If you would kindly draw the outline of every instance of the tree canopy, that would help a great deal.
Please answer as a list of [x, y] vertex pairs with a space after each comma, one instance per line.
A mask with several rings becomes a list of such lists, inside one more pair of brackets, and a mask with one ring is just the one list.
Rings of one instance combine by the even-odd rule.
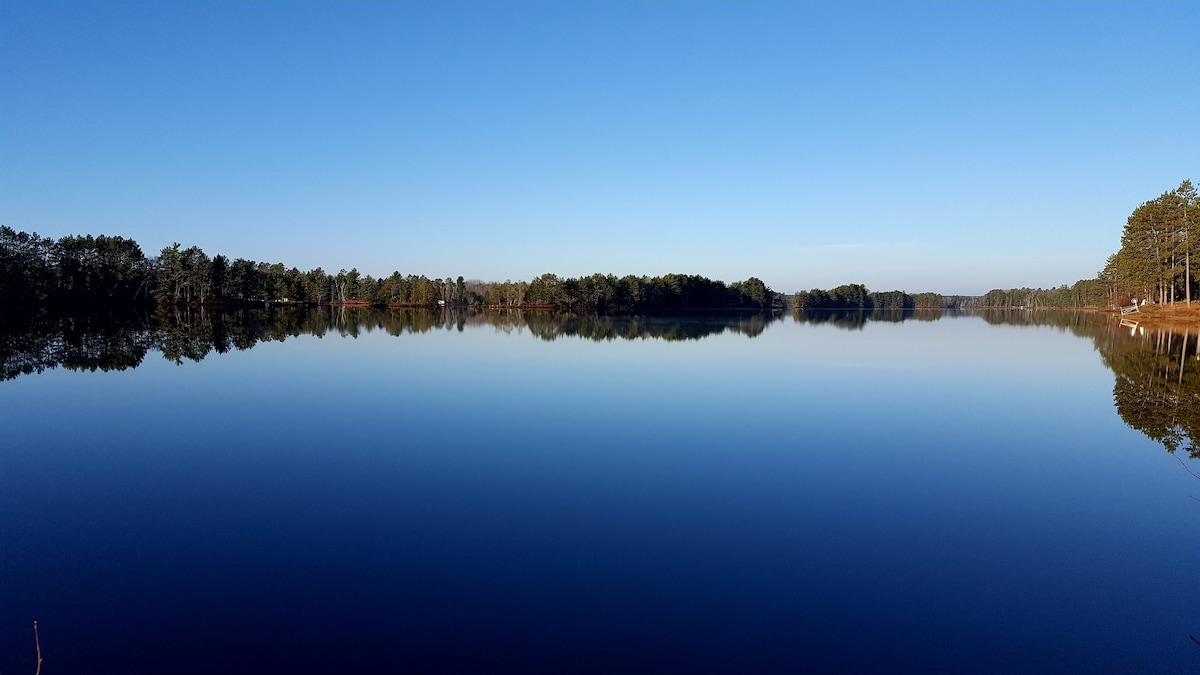
[[562, 310], [625, 311], [684, 309], [768, 309], [781, 307], [785, 300], [757, 277], [730, 283], [690, 274], [616, 277], [599, 273], [579, 278], [561, 278], [550, 272], [528, 281], [481, 282], [449, 277], [440, 279], [396, 272], [378, 279], [353, 269], [329, 273], [319, 267], [306, 271], [283, 265], [208, 254], [197, 246], [183, 247], [179, 242], [162, 249], [156, 258], [147, 258], [134, 240], [117, 237], [70, 236], [57, 240], [0, 227], [0, 298], [8, 308], [31, 308], [69, 306], [92, 308], [139, 303], [166, 305], [275, 303], [294, 304], [352, 304], [407, 307], [462, 306], [537, 307]]
[[880, 292], [871, 292], [863, 284], [845, 284], [829, 290], [815, 288], [808, 291], [801, 291], [794, 294], [792, 302], [794, 308], [805, 310], [851, 310], [894, 309], [909, 310], [917, 308], [930, 309], [940, 309], [953, 308], [955, 304], [939, 293], [920, 293], [912, 295], [900, 290]]
[[1190, 267], [1192, 255], [1200, 250], [1200, 233], [1196, 230], [1200, 219], [1200, 200], [1191, 180], [1184, 180], [1178, 187], [1136, 207], [1128, 218], [1121, 236], [1121, 248], [1108, 258], [1096, 280], [1111, 302], [1125, 303], [1130, 297], [1164, 303], [1184, 301], [1190, 304], [1195, 284]]

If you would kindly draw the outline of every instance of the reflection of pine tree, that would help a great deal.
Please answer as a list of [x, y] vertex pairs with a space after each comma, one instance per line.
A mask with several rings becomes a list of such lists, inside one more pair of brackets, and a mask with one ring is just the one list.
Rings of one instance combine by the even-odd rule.
[[122, 370], [137, 367], [142, 361], [147, 351], [155, 346], [157, 336], [150, 327], [149, 318], [135, 313], [112, 315], [36, 315], [17, 322], [0, 321], [0, 381], [61, 367], [77, 370], [97, 371]]
[[1115, 373], [1114, 402], [1121, 417], [1126, 423], [1162, 445], [1170, 452], [1182, 449], [1188, 451], [1190, 456], [1200, 458], [1200, 450], [1193, 439], [1200, 437], [1200, 366], [1197, 362], [1197, 336], [1187, 332], [1182, 334], [1165, 331], [1146, 332], [1133, 335], [1121, 328], [1115, 328], [1102, 340], [1097, 339], [1097, 347], [1105, 364]]
[[624, 315], [576, 314], [553, 312], [520, 312], [515, 314], [535, 336], [543, 340], [552, 341], [564, 336], [579, 337], [595, 341], [609, 341], [617, 339], [659, 339], [669, 341], [697, 340], [729, 331], [752, 337], [759, 335], [779, 315], [760, 312], [746, 314], [734, 313], [715, 315]]

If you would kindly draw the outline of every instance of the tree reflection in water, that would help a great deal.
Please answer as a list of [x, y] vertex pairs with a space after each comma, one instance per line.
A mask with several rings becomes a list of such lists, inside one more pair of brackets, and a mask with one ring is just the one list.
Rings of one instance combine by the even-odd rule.
[[438, 330], [463, 331], [466, 326], [492, 326], [503, 332], [520, 331], [549, 342], [564, 336], [600, 341], [623, 339], [697, 340], [727, 332], [754, 338], [781, 315], [764, 312], [727, 312], [719, 314], [629, 315], [579, 315], [549, 312], [473, 312], [456, 309], [430, 310], [386, 310], [339, 307], [302, 308], [282, 307], [215, 312], [199, 308], [168, 309], [149, 315], [58, 316], [43, 314], [14, 321], [0, 317], [0, 381], [61, 367], [73, 370], [122, 370], [140, 365], [149, 350], [155, 349], [171, 362], [200, 361], [210, 354], [249, 349], [263, 341], [281, 341], [301, 335], [355, 337], [378, 330], [394, 336]]
[[[281, 341], [303, 335], [354, 337], [381, 330], [392, 336], [441, 330], [463, 331], [467, 326], [491, 326], [502, 332], [525, 332], [546, 342], [570, 336], [598, 341], [651, 339], [673, 341], [698, 340], [728, 332], [754, 339], [782, 314], [765, 312], [658, 315], [583, 315], [548, 312], [439, 310], [381, 310], [366, 308], [315, 308], [277, 307], [216, 312], [199, 309], [172, 309], [152, 314], [61, 316], [42, 314], [17, 320], [0, 315], [0, 381], [61, 367], [73, 370], [112, 371], [138, 367], [151, 349], [173, 362], [200, 361], [210, 354], [249, 349], [263, 341]], [[1200, 432], [1200, 328], [1173, 330], [1149, 327], [1092, 312], [997, 310], [978, 313], [986, 322], [999, 325], [1052, 326], [1093, 341], [1104, 363], [1115, 374], [1114, 402], [1121, 419], [1174, 453], [1180, 450], [1200, 459], [1200, 450], [1194, 440]], [[875, 311], [793, 311], [791, 317], [797, 323], [822, 324], [853, 331], [863, 329], [868, 322], [935, 321], [946, 315], [941, 311], [879, 310]]]
[[1125, 423], [1163, 445], [1171, 454], [1183, 449], [1193, 458], [1200, 458], [1200, 450], [1194, 441], [1200, 431], [1200, 361], [1197, 351], [1200, 328], [1190, 327], [1173, 328], [1148, 326], [1111, 315], [1092, 312], [1060, 311], [996, 310], [981, 312], [984, 320], [994, 324], [1040, 326], [1052, 326], [1092, 340], [1104, 364], [1115, 376], [1113, 399], [1118, 414]]
[[1197, 353], [1197, 331], [1189, 327], [1180, 330], [1150, 329], [1127, 321], [1111, 329], [1111, 334], [1096, 342], [1102, 359], [1115, 375], [1114, 402], [1123, 421], [1161, 444], [1171, 453], [1184, 449], [1192, 458], [1200, 458], [1200, 451], [1195, 442], [1200, 430], [1200, 365]]

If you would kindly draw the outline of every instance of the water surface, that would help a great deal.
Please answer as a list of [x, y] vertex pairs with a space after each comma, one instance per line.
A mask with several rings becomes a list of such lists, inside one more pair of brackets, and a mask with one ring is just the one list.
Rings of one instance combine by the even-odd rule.
[[1148, 332], [1095, 314], [578, 317], [285, 310], [267, 313], [134, 317], [118, 322], [43, 323], [4, 337], [0, 412], [0, 673], [32, 670], [32, 620], [39, 620], [47, 672], [216, 672], [394, 670], [742, 671], [855, 670], [1194, 672], [1200, 665], [1200, 592], [1191, 580], [1200, 551], [1200, 483], [1188, 453], [1197, 388], [1196, 336]]

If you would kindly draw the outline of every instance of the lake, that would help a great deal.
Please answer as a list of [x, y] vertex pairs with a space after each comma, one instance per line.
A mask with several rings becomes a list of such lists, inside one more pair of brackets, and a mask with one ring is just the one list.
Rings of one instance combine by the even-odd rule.
[[7, 331], [0, 346], [0, 673], [34, 672], [33, 620], [38, 620], [45, 673], [172, 672], [794, 672], [798, 671], [1197, 672], [1200, 661], [1200, 589], [1193, 576], [1200, 553], [1200, 463], [1191, 458], [1192, 429], [1200, 427], [1200, 368], [1196, 333], [1167, 333], [1084, 313], [699, 315], [623, 317], [279, 309], [275, 311], [40, 321]]

